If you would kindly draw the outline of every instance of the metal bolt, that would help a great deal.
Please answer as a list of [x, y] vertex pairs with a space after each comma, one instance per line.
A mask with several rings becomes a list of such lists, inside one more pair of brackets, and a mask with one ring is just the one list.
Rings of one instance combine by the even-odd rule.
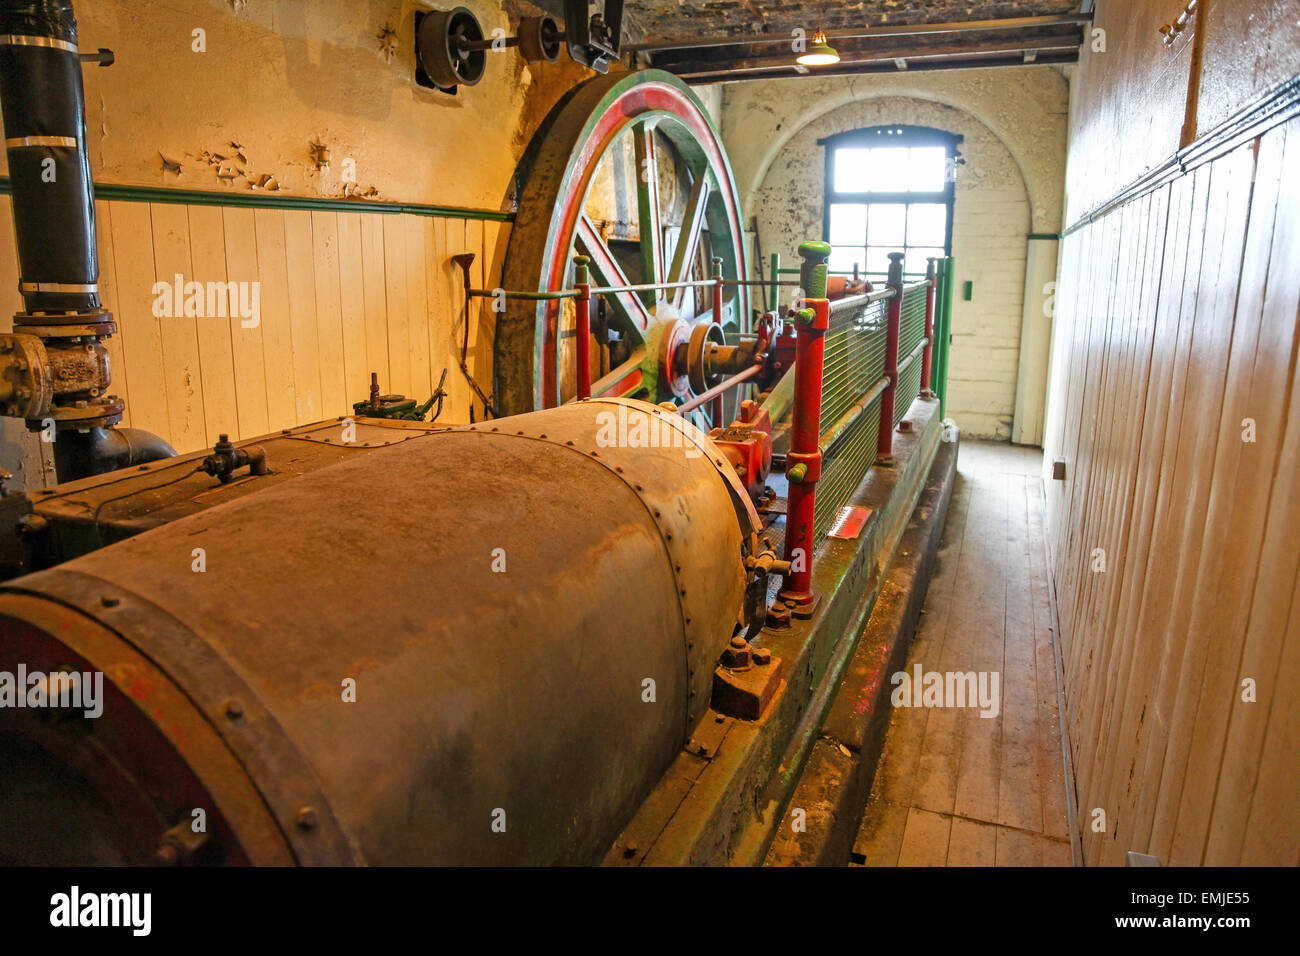
[[120, 598], [105, 595], [100, 597], [100, 602], [103, 607], [109, 608], [118, 606], [121, 603]]
[[737, 649], [744, 649], [748, 643], [744, 637], [739, 634], [731, 639], [730, 644], [731, 647]]
[[230, 719], [237, 719], [243, 715], [244, 709], [242, 702], [237, 698], [229, 698], [225, 704], [225, 712]]
[[318, 818], [317, 812], [314, 807], [308, 806], [303, 806], [298, 810], [296, 821], [300, 829], [307, 830], [313, 829], [317, 826]]
[[752, 652], [752, 658], [755, 664], [760, 665], [768, 665], [771, 660], [771, 651], [767, 648], [755, 648]]

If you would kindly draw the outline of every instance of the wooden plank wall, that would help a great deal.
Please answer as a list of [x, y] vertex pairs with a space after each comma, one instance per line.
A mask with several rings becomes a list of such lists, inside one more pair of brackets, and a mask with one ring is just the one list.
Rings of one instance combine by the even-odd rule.
[[[370, 371], [377, 371], [382, 390], [426, 400], [446, 367], [449, 395], [441, 420], [468, 422], [472, 392], [457, 363], [465, 319], [462, 279], [449, 260], [461, 252], [475, 252], [472, 280], [489, 288], [497, 283], [510, 227], [507, 223], [366, 211], [318, 211], [114, 201], [96, 202], [102, 298], [118, 319], [119, 333], [108, 340], [115, 392], [127, 400], [124, 424], [155, 431], [184, 453], [213, 445], [222, 431], [236, 439], [350, 413], [352, 403], [368, 397]], [[260, 325], [243, 329], [240, 318], [154, 317], [152, 286], [180, 274], [187, 281], [260, 281]], [[40, 442], [18, 422], [4, 420], [0, 464], [16, 474], [14, 487], [38, 488], [53, 482], [48, 463], [42, 468]], [[21, 305], [10, 202], [0, 202], [0, 328], [8, 329]], [[493, 323], [487, 300], [477, 300], [470, 314], [469, 365], [484, 391], [490, 393]], [[475, 399], [474, 416], [483, 418], [482, 403]]]
[[[1046, 482], [1051, 560], [1058, 599], [1068, 730], [1075, 765], [1079, 829], [1087, 863], [1122, 865], [1129, 849], [1152, 854], [1166, 864], [1300, 864], [1300, 782], [1296, 754], [1300, 752], [1300, 575], [1300, 395], [1295, 386], [1300, 317], [1300, 120], [1294, 120], [1069, 234], [1063, 243], [1053, 364], [1054, 395], [1045, 452], [1068, 459], [1068, 479]], [[1097, 809], [1105, 812], [1104, 833], [1093, 828]], [[1254, 682], [1254, 701], [1245, 700], [1244, 681]]]

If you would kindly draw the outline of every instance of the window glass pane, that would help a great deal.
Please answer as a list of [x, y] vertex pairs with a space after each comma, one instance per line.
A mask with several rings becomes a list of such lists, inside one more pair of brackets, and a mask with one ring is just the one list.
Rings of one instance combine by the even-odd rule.
[[905, 188], [911, 191], [923, 191], [938, 192], [944, 190], [947, 164], [947, 151], [943, 146], [937, 147], [917, 147], [909, 150], [908, 165], [908, 182]]
[[890, 265], [889, 252], [901, 251], [893, 247], [870, 247], [867, 251], [866, 271], [872, 273], [887, 274]]
[[845, 245], [861, 245], [865, 242], [867, 211], [868, 207], [864, 204], [835, 204], [830, 207], [830, 217], [829, 240], [832, 246]]
[[908, 206], [908, 224], [907, 241], [909, 245], [940, 246], [944, 244], [946, 239], [946, 230], [947, 208], [946, 204], [930, 204], [918, 203]]
[[871, 149], [867, 169], [867, 181], [866, 190], [878, 192], [899, 192], [908, 190], [910, 176], [909, 149], [900, 147], [884, 147]]
[[833, 250], [828, 264], [831, 272], [851, 272], [856, 264], [861, 271], [865, 261], [865, 251], [862, 247], [836, 246]]
[[834, 191], [839, 192], [864, 192], [871, 188], [868, 184], [869, 172], [868, 167], [871, 150], [864, 148], [840, 148], [835, 151], [834, 168]]
[[939, 258], [944, 256], [946, 251], [941, 247], [909, 247], [906, 251], [904, 266], [905, 273], [910, 274], [914, 273], [919, 276], [924, 275], [928, 266], [928, 258], [932, 257]]
[[891, 246], [897, 251], [901, 251], [905, 240], [906, 205], [901, 204], [870, 204], [867, 231], [867, 241], [872, 245]]

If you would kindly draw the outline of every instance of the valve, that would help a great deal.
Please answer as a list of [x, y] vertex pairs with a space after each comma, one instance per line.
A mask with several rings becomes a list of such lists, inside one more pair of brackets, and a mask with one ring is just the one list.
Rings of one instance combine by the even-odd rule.
[[250, 475], [263, 476], [270, 473], [265, 450], [260, 446], [253, 446], [246, 448], [237, 448], [230, 442], [227, 434], [221, 433], [213, 450], [214, 454], [204, 459], [199, 468], [206, 473], [217, 478], [221, 484], [227, 484], [233, 479], [235, 471], [246, 465], [250, 468]]

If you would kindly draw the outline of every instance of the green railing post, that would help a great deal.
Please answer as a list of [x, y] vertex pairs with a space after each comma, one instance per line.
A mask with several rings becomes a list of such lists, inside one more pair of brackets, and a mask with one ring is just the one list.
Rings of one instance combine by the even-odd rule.
[[942, 272], [942, 280], [940, 290], [942, 294], [941, 331], [937, 333], [940, 346], [939, 354], [941, 358], [936, 390], [939, 396], [941, 419], [946, 419], [947, 391], [950, 349], [952, 333], [952, 315], [953, 293], [955, 278], [954, 260], [951, 256], [941, 260]]
[[770, 311], [779, 313], [780, 273], [780, 252], [772, 252], [770, 258], [770, 273], [771, 291], [768, 300]]

